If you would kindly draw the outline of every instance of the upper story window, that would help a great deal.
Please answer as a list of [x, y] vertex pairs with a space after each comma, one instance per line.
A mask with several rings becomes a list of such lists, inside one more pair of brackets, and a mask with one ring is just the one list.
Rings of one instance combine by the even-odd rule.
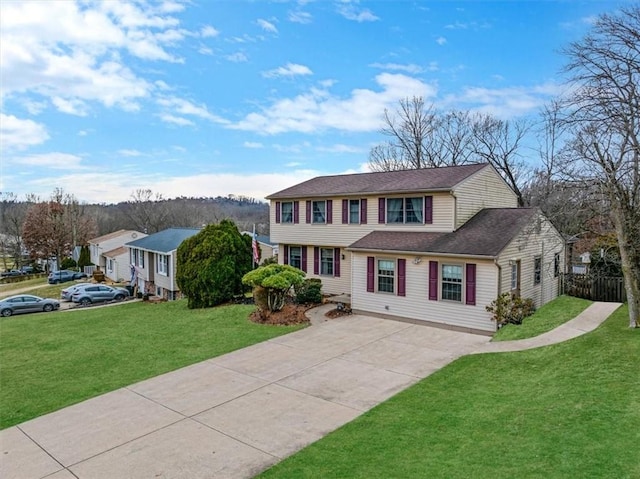
[[462, 265], [452, 265], [442, 264], [442, 279], [441, 283], [442, 291], [441, 298], [444, 300], [462, 302], [462, 293], [463, 271]]
[[560, 253], [555, 253], [554, 258], [554, 277], [558, 277], [560, 273]]
[[418, 223], [422, 224], [424, 221], [423, 219], [424, 197], [412, 197], [408, 198], [387, 198], [387, 223], [406, 223], [413, 224]]
[[138, 266], [142, 268], [146, 267], [145, 266], [145, 254], [143, 250], [139, 250], [138, 253]]
[[320, 201], [312, 201], [312, 223], [326, 223], [326, 201], [322, 200]]
[[163, 275], [168, 276], [169, 266], [169, 256], [167, 255], [162, 255], [158, 254], [157, 257], [157, 273]]
[[350, 199], [349, 202], [349, 224], [360, 224], [360, 199]]
[[281, 205], [281, 219], [282, 223], [293, 223], [293, 202], [282, 202]]

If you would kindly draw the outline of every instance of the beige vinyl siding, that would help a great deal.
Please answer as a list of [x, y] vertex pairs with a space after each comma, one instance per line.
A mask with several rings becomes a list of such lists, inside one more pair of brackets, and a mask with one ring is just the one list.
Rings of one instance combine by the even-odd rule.
[[[306, 278], [319, 278], [322, 282], [322, 294], [334, 295], [341, 294], [350, 294], [351, 290], [351, 253], [341, 248], [341, 254], [345, 256], [340, 262], [340, 277], [314, 274], [314, 246], [306, 246], [307, 252], [307, 269]], [[284, 257], [280, 254], [278, 260], [279, 264], [284, 264]], [[335, 248], [335, 246], [327, 245], [319, 245], [320, 247]], [[284, 245], [280, 245], [279, 252], [284, 252]]]
[[174, 290], [179, 289], [172, 284], [172, 280], [175, 276], [175, 270], [177, 262], [177, 258], [176, 251], [170, 252], [169, 263], [169, 274], [166, 276], [157, 272], [157, 257], [160, 253], [153, 254], [153, 267], [155, 278], [155, 286], [158, 287], [164, 288], [168, 290]]
[[[278, 242], [281, 249], [283, 244], [332, 245], [346, 247], [374, 230], [411, 231], [428, 231], [448, 232], [453, 230], [454, 197], [447, 193], [438, 193], [433, 195], [433, 224], [406, 225], [402, 224], [378, 224], [378, 196], [372, 197], [367, 197], [367, 224], [342, 224], [342, 197], [333, 198], [333, 205], [332, 224], [306, 224], [306, 214], [305, 199], [299, 200], [299, 224], [290, 223], [284, 224], [275, 222], [275, 201], [271, 201], [270, 210], [270, 237], [273, 242]], [[416, 193], [415, 196], [424, 196], [424, 193]], [[409, 197], [413, 194], [406, 194], [402, 197]], [[389, 198], [398, 197], [390, 194]]]
[[[475, 330], [493, 332], [497, 328], [485, 308], [496, 297], [498, 286], [498, 269], [493, 261], [470, 259], [422, 256], [420, 264], [414, 264], [414, 256], [379, 255], [360, 253], [352, 253], [352, 272], [353, 284], [351, 305], [354, 310], [417, 320], [421, 320]], [[441, 278], [441, 264], [459, 264], [472, 263], [476, 264], [476, 306], [464, 305], [464, 293], [465, 285], [463, 279], [463, 302], [457, 302], [440, 300], [441, 288], [439, 283], [438, 301], [429, 301], [429, 261], [439, 261], [439, 281]], [[393, 259], [406, 258], [406, 296], [402, 297], [389, 293], [367, 292], [367, 256]]]
[[[520, 294], [522, 298], [532, 298], [537, 308], [558, 297], [558, 278], [554, 276], [554, 259], [556, 253], [560, 254], [560, 271], [562, 271], [564, 263], [564, 242], [561, 236], [549, 221], [540, 215], [513, 240], [501, 253], [498, 259], [498, 263], [502, 268], [501, 292], [511, 292], [511, 268], [510, 261], [520, 260], [521, 264]], [[534, 285], [534, 260], [537, 255], [542, 258], [541, 281], [539, 285]], [[539, 220], [540, 227], [536, 228]]]
[[515, 194], [492, 166], [488, 166], [469, 177], [455, 187], [454, 192], [456, 199], [456, 230], [483, 208], [513, 208], [517, 207], [517, 198]]

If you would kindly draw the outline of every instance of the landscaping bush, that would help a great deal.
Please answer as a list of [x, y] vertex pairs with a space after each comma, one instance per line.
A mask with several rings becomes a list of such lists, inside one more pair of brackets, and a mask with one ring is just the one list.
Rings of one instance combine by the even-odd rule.
[[522, 324], [523, 320], [534, 313], [535, 309], [533, 299], [517, 297], [509, 293], [503, 293], [485, 309], [493, 315], [492, 319], [498, 323], [498, 328], [506, 324]]
[[216, 225], [209, 225], [197, 234], [183, 241], [177, 249], [177, 267], [176, 278], [178, 286], [188, 300], [189, 309], [215, 306], [231, 300], [246, 291], [242, 281], [243, 275], [252, 269], [252, 256], [251, 237], [240, 233], [236, 225], [231, 220], [224, 220]]
[[295, 301], [299, 304], [317, 304], [322, 302], [322, 295], [321, 290], [322, 284], [320, 279], [316, 278], [310, 278], [305, 280], [302, 284], [294, 288], [295, 294]]
[[[267, 309], [270, 311], [280, 311], [284, 306], [288, 295], [292, 289], [303, 283], [305, 275], [305, 273], [299, 269], [288, 265], [272, 264], [260, 267], [245, 274], [242, 279], [243, 283], [254, 288], [261, 287], [266, 290], [267, 300]], [[259, 301], [256, 297], [255, 303], [259, 306]]]
[[63, 269], [69, 269], [74, 268], [77, 266], [77, 262], [72, 258], [68, 257], [63, 259], [60, 264], [60, 268]]
[[88, 266], [92, 265], [90, 257], [89, 246], [85, 245], [81, 247], [79, 258], [77, 264], [78, 267], [82, 269], [86, 266]]

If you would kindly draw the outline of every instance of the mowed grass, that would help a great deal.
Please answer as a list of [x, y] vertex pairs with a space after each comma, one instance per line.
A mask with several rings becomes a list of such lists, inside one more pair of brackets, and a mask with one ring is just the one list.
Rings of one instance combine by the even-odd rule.
[[596, 331], [567, 342], [528, 351], [465, 356], [262, 474], [261, 478], [510, 478], [640, 478], [640, 462], [637, 451], [640, 440], [640, 375], [637, 370], [640, 353], [640, 330], [628, 329], [628, 309], [622, 306]]
[[523, 339], [533, 337], [549, 331], [574, 318], [593, 303], [589, 300], [568, 296], [560, 296], [541, 307], [532, 315], [524, 319], [523, 323], [519, 325], [510, 324], [506, 325], [496, 332], [492, 340], [495, 341], [502, 341]]
[[0, 428], [5, 428], [97, 395], [173, 370], [296, 330], [301, 328], [259, 325], [247, 320], [254, 306], [237, 305], [195, 310], [188, 310], [186, 300], [158, 304], [143, 302], [76, 311], [20, 315], [0, 319]]

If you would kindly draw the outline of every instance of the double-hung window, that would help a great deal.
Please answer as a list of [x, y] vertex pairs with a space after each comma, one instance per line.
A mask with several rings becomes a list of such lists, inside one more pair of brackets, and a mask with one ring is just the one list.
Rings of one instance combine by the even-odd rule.
[[284, 223], [293, 223], [293, 202], [282, 202], [281, 207], [281, 222]]
[[142, 268], [146, 267], [145, 266], [144, 259], [144, 252], [143, 250], [139, 250], [138, 253], [138, 266]]
[[312, 201], [312, 222], [315, 223], [322, 223], [322, 224], [326, 223], [326, 201], [323, 200], [319, 201]]
[[441, 296], [443, 300], [462, 302], [463, 265], [454, 265], [442, 264], [442, 292]]
[[112, 273], [114, 270], [114, 263], [115, 263], [113, 259], [109, 258], [108, 260], [107, 258], [107, 271], [108, 273]]
[[167, 255], [159, 255], [161, 254], [157, 255], [157, 273], [163, 275], [168, 276], [169, 268], [169, 256]]
[[320, 248], [320, 275], [326, 275], [333, 276], [334, 272], [334, 248]]
[[349, 224], [359, 224], [361, 220], [360, 219], [360, 199], [350, 199], [349, 202]]
[[518, 289], [518, 264], [514, 262], [511, 266], [511, 290], [514, 291]]
[[377, 274], [378, 284], [378, 291], [383, 292], [394, 293], [395, 275], [395, 260], [377, 259], [377, 268], [378, 276]]
[[387, 223], [397, 223], [420, 224], [424, 222], [424, 197], [411, 197], [409, 198], [387, 198]]
[[534, 258], [534, 285], [537, 285], [541, 283], [541, 278], [542, 260], [540, 256]]
[[302, 263], [301, 258], [302, 260], [302, 254], [300, 246], [289, 246], [289, 253], [288, 264], [296, 268], [301, 269]]

